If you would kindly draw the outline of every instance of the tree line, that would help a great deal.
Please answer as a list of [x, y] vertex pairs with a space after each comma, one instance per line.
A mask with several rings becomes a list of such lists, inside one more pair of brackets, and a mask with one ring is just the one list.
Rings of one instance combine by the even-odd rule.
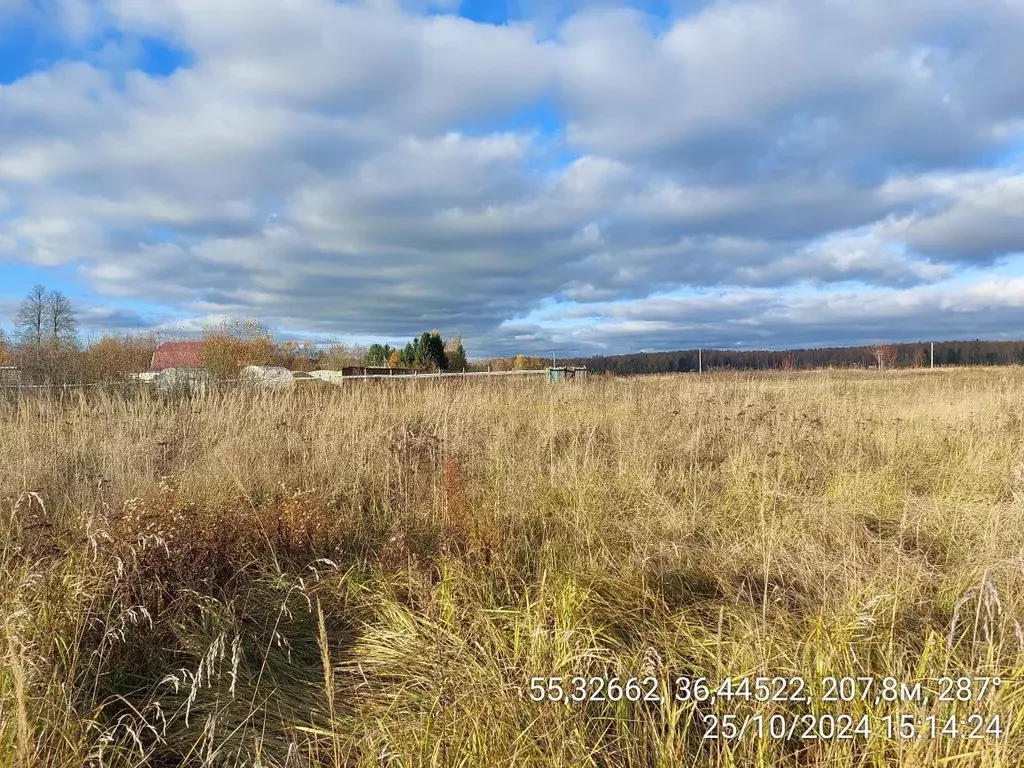
[[[573, 358], [565, 363], [571, 365], [586, 365], [591, 371], [627, 375], [658, 373], [696, 372], [700, 366], [705, 370], [789, 370], [835, 368], [917, 368], [930, 366], [930, 341], [868, 346], [811, 348], [773, 351], [707, 350], [687, 350]], [[1024, 364], [1024, 341], [994, 341], [972, 340], [935, 342], [934, 362], [936, 366], [992, 366]]]
[[447, 341], [443, 340], [437, 330], [424, 332], [407, 343], [402, 348], [392, 347], [388, 344], [375, 343], [369, 346], [364, 355], [364, 365], [371, 366], [428, 370], [447, 370], [462, 371], [468, 368], [466, 353], [460, 336], [457, 334]]
[[[108, 381], [149, 370], [154, 352], [165, 341], [174, 340], [173, 336], [149, 332], [133, 334], [105, 334], [97, 339], [83, 340], [79, 330], [79, 321], [71, 301], [61, 292], [36, 284], [20, 304], [13, 319], [13, 334], [9, 339], [0, 327], [0, 366], [18, 366], [23, 383], [44, 384], [72, 384]], [[295, 371], [334, 370], [352, 366], [381, 366], [429, 371], [471, 369], [461, 337], [457, 334], [446, 340], [435, 330], [423, 333], [398, 349], [386, 344], [373, 344], [368, 347], [338, 342], [324, 345], [298, 341], [276, 341], [272, 332], [258, 320], [226, 320], [206, 327], [202, 331], [202, 365], [219, 376], [234, 377], [246, 365], [274, 365]]]
[[465, 349], [458, 333], [446, 341], [436, 331], [424, 332], [400, 349], [387, 344], [374, 343], [367, 347], [337, 343], [321, 346], [306, 342], [275, 342], [271, 331], [256, 320], [234, 320], [204, 330], [203, 336], [202, 365], [219, 376], [232, 377], [247, 365], [277, 365], [294, 371], [335, 370], [351, 367], [382, 367], [414, 369], [418, 371], [465, 370], [468, 366]]

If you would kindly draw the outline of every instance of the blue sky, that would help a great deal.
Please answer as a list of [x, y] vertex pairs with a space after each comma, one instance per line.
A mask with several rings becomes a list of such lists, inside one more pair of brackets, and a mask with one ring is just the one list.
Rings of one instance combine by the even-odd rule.
[[396, 0], [217, 0], [0, 0], [0, 327], [8, 326], [21, 296], [38, 281], [73, 297], [87, 335], [145, 329], [188, 333], [222, 317], [257, 317], [286, 335], [399, 342], [427, 328], [462, 334], [472, 355], [609, 353], [702, 346], [780, 347], [946, 338], [1024, 337], [1024, 8], [1020, 0], [770, 0], [599, 2]]

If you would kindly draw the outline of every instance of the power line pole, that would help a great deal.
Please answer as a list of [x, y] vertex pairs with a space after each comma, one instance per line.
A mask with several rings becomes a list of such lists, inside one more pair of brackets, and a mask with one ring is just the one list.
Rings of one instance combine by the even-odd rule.
[[702, 373], [702, 349], [698, 347], [698, 370], [699, 374]]
[[930, 368], [934, 369], [934, 342], [931, 342], [930, 357]]

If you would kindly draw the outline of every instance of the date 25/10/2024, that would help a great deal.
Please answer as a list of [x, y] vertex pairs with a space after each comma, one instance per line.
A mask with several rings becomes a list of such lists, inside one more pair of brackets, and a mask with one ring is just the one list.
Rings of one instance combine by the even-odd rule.
[[887, 715], [873, 720], [867, 715], [856, 717], [849, 715], [804, 715], [790, 716], [782, 714], [765, 715], [705, 715], [701, 717], [704, 740], [736, 741], [748, 737], [757, 739], [842, 741], [859, 739], [867, 740], [875, 736], [882, 736], [890, 740], [966, 740], [1003, 739], [1006, 734], [1000, 715], [985, 716], [976, 713], [962, 716], [920, 716], [911, 714]]
[[728, 678], [715, 684], [702, 677], [680, 676], [665, 682], [656, 677], [532, 677], [527, 694], [531, 700], [581, 704], [591, 702], [664, 702], [714, 704], [735, 701], [809, 703], [813, 701], [841, 703], [859, 701], [871, 703], [896, 702], [918, 703], [927, 706], [933, 702], [952, 703], [980, 702], [995, 694], [1006, 682], [997, 677], [940, 677], [924, 685], [920, 682], [910, 683], [891, 677], [826, 676], [812, 686], [802, 677], [752, 677]]

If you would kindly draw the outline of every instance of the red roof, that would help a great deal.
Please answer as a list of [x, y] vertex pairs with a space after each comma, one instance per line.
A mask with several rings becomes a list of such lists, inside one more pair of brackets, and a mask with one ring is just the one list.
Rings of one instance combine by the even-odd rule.
[[152, 371], [160, 371], [170, 368], [196, 368], [201, 367], [203, 341], [183, 341], [181, 342], [166, 342], [160, 345], [154, 353], [151, 365]]

